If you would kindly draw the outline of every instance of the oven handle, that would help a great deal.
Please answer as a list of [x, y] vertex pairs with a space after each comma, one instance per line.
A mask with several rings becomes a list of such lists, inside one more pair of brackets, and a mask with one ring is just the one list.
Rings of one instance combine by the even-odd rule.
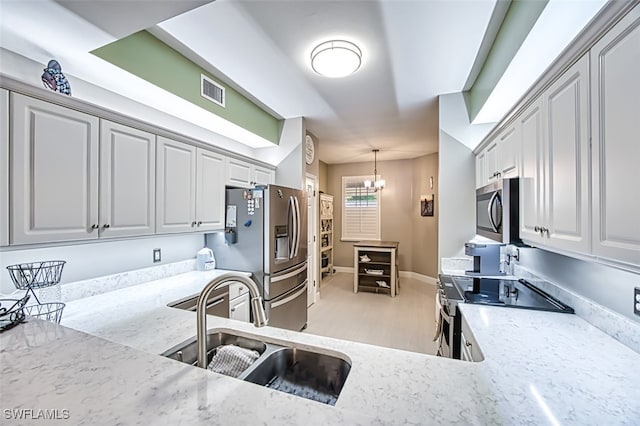
[[442, 297], [441, 293], [441, 289], [439, 288], [436, 294], [436, 312], [438, 312], [438, 320], [436, 326], [436, 332], [433, 339], [433, 342], [439, 341], [443, 333], [443, 322], [446, 320], [451, 325], [451, 317], [445, 312], [441, 302]]
[[487, 212], [489, 221], [494, 231], [494, 232], [498, 232], [498, 228], [493, 218], [492, 213], [494, 202], [497, 198], [498, 196], [498, 192], [494, 192], [491, 197], [487, 207]]
[[304, 284], [300, 290], [282, 300], [275, 302], [271, 304], [271, 309], [272, 309], [290, 302], [298, 297], [307, 291], [307, 286], [308, 280], [305, 280], [303, 284]]

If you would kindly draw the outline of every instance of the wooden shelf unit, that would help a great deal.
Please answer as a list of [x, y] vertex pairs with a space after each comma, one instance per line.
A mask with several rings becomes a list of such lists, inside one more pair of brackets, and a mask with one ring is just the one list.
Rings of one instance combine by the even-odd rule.
[[320, 198], [320, 267], [321, 274], [326, 274], [333, 275], [334, 267], [334, 252], [333, 247], [334, 237], [333, 232], [334, 228], [333, 211], [333, 206], [334, 198], [332, 195], [321, 193]]
[[[362, 241], [354, 244], [354, 293], [358, 293], [358, 291], [371, 291], [387, 293], [394, 297], [399, 293], [399, 272], [397, 264], [398, 260], [398, 242], [390, 241]], [[388, 287], [379, 285], [377, 281], [383, 281]], [[375, 274], [368, 271], [377, 271], [381, 270], [382, 274]], [[369, 260], [361, 260], [365, 254]]]

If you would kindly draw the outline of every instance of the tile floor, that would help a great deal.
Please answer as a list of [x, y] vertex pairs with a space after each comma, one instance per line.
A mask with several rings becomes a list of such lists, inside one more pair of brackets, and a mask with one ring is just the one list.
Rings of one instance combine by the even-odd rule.
[[432, 340], [435, 330], [435, 286], [424, 282], [409, 278], [401, 278], [400, 294], [394, 298], [382, 293], [361, 292], [353, 293], [353, 275], [349, 273], [336, 273], [333, 277], [323, 280], [320, 290], [321, 295], [319, 300], [309, 308], [307, 333], [331, 337], [403, 350], [431, 354], [435, 354], [436, 348]]

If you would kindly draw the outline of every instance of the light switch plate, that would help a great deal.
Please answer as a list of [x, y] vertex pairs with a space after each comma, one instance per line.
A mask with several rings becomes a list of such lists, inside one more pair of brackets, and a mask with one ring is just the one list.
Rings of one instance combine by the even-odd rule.
[[634, 290], [634, 314], [640, 316], [640, 287], [636, 287]]
[[157, 248], [158, 249], [153, 249], [153, 263], [156, 263], [161, 261], [161, 249]]

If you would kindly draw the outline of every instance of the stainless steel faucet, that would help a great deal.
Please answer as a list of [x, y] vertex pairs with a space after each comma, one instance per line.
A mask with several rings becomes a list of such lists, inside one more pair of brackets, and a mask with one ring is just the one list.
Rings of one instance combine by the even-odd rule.
[[207, 300], [212, 292], [218, 288], [233, 282], [239, 282], [245, 285], [249, 290], [255, 326], [260, 327], [267, 325], [268, 321], [264, 309], [260, 292], [256, 283], [249, 276], [237, 273], [226, 273], [215, 278], [204, 287], [198, 299], [196, 311], [197, 319], [197, 336], [198, 358], [198, 367], [207, 368], [207, 334], [206, 311]]

